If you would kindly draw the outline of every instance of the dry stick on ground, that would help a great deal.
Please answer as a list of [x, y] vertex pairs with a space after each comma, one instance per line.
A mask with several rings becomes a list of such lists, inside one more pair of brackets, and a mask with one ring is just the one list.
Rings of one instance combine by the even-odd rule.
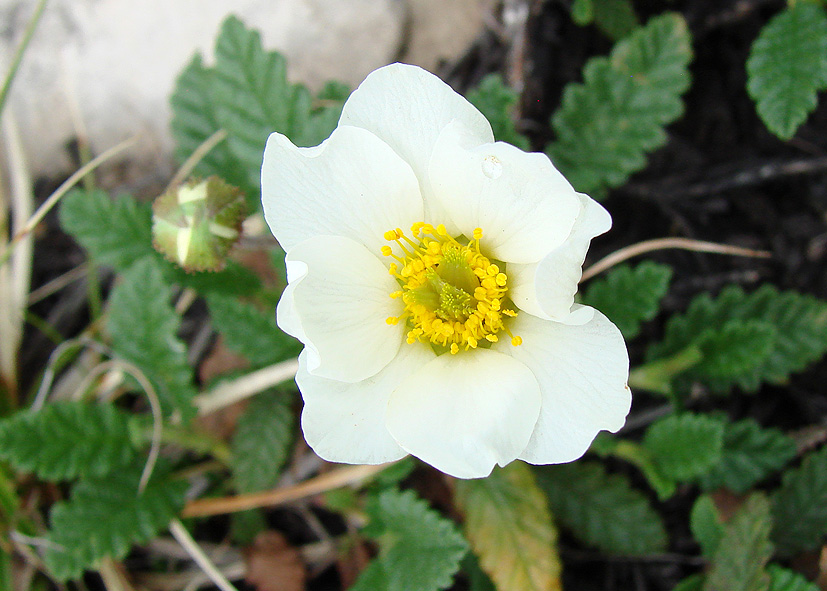
[[39, 223], [67, 192], [77, 184], [81, 179], [101, 165], [134, 144], [138, 139], [133, 137], [109, 149], [75, 172], [41, 205], [20, 231], [16, 232], [10, 243], [6, 245], [0, 256], [0, 265], [4, 264], [8, 259], [17, 243], [30, 234]]
[[[33, 240], [31, 235], [22, 240], [9, 260], [0, 262], [0, 341], [3, 345], [0, 349], [0, 373], [13, 399], [17, 397], [17, 370], [18, 352], [22, 339], [24, 321], [31, 276], [33, 251]], [[8, 155], [8, 167], [10, 175], [12, 226], [15, 232], [24, 226], [32, 214], [34, 199], [33, 189], [19, 130], [11, 113], [7, 113], [3, 128], [3, 136]]]
[[219, 129], [198, 146], [175, 174], [166, 188], [165, 192], [172, 190], [183, 182], [206, 155], [222, 141], [227, 138], [227, 132], [223, 129]]
[[194, 403], [198, 409], [200, 415], [205, 415], [230, 405], [295, 377], [298, 367], [298, 359], [291, 359], [250, 373], [232, 381], [223, 383], [206, 393], [195, 397]]
[[336, 469], [293, 486], [257, 493], [220, 498], [215, 498], [196, 500], [187, 503], [182, 513], [183, 518], [207, 516], [237, 512], [257, 508], [276, 506], [360, 482], [378, 473], [393, 463], [387, 463], [378, 465], [363, 465], [349, 466]]
[[581, 282], [591, 278], [626, 260], [647, 252], [668, 249], [678, 249], [691, 251], [760, 258], [770, 258], [772, 253], [728, 245], [682, 238], [663, 238], [640, 242], [621, 249], [603, 258], [585, 270], [582, 275]]
[[175, 538], [187, 551], [191, 555], [193, 559], [209, 578], [223, 591], [239, 591], [226, 578], [197, 544], [183, 525], [178, 519], [174, 519], [170, 525], [170, 531]]

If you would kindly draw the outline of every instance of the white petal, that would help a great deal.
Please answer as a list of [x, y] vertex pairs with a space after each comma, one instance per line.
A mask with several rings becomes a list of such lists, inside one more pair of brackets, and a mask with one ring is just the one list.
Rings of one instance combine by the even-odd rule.
[[561, 246], [569, 236], [582, 207], [576, 192], [545, 154], [524, 152], [516, 147], [500, 142], [481, 145], [470, 144], [460, 122], [454, 121], [446, 127], [436, 144], [429, 169], [434, 194], [439, 196], [447, 212], [462, 234], [470, 237], [476, 227], [482, 228], [485, 250], [493, 258], [511, 263], [529, 263], [538, 261], [551, 251]]
[[306, 355], [308, 364], [313, 367], [318, 367], [320, 363], [319, 353], [309, 340], [302, 327], [294, 302], [294, 291], [307, 274], [308, 268], [303, 261], [286, 261], [286, 265], [288, 284], [282, 293], [276, 309], [277, 324], [284, 332], [305, 344], [304, 354]]
[[412, 167], [422, 186], [422, 192], [426, 199], [426, 220], [435, 224], [443, 223], [450, 227], [450, 222], [440, 204], [432, 198], [428, 178], [428, 168], [434, 146], [443, 128], [454, 119], [460, 121], [478, 145], [494, 142], [490, 125], [484, 116], [464, 98], [437, 77], [418, 67], [404, 64], [392, 64], [372, 72], [352, 94], [344, 106], [339, 125], [352, 125], [369, 130], [387, 143]]
[[385, 243], [383, 232], [399, 227], [407, 229], [412, 223], [423, 220], [424, 210], [417, 180], [409, 166], [386, 144], [370, 132], [355, 127], [339, 126], [322, 145], [312, 148], [298, 148], [283, 135], [275, 133], [268, 138], [262, 169], [262, 202], [267, 223], [284, 249], [289, 250], [301, 241], [316, 235], [334, 235], [345, 236], [359, 242], [377, 254]]
[[377, 464], [396, 460], [408, 454], [394, 440], [385, 426], [385, 414], [390, 393], [408, 376], [416, 372], [435, 356], [430, 347], [405, 345], [399, 350], [399, 354], [381, 371], [368, 379], [354, 383], [347, 383], [308, 374], [303, 352], [299, 359], [299, 369], [296, 378], [305, 403], [302, 415], [302, 428], [307, 442], [319, 456], [328, 461], [358, 464]]
[[280, 302], [277, 317], [280, 327], [303, 342], [308, 348], [307, 370], [314, 375], [347, 382], [358, 382], [376, 374], [395, 356], [403, 339], [404, 323], [392, 326], [385, 323], [388, 316], [398, 316], [403, 309], [398, 300], [391, 299], [389, 294], [398, 289], [398, 285], [381, 261], [362, 245], [348, 238], [333, 236], [316, 236], [294, 246], [287, 254], [288, 265], [305, 264], [306, 272], [290, 282]]
[[509, 281], [509, 296], [519, 308], [541, 318], [550, 318], [560, 322], [568, 322], [582, 273], [582, 266], [592, 238], [608, 231], [611, 226], [611, 217], [600, 204], [583, 194], [578, 194], [583, 208], [567, 240], [559, 247], [551, 251], [538, 263], [526, 265], [508, 265], [507, 270]]
[[460, 478], [478, 478], [488, 476], [496, 463], [503, 466], [512, 461], [524, 450], [536, 422], [540, 406], [540, 395], [537, 381], [526, 366], [507, 356], [484, 348], [453, 355], [444, 354], [436, 358], [402, 383], [390, 397], [387, 413], [387, 427], [398, 443], [410, 453], [448, 474]]
[[530, 441], [519, 458], [534, 464], [562, 463], [574, 460], [583, 455], [600, 429], [615, 432], [623, 426], [631, 404], [631, 393], [627, 385], [629, 366], [627, 350], [619, 330], [600, 312], [595, 311], [591, 321], [579, 326], [568, 325], [539, 319], [528, 314], [519, 314], [510, 327], [513, 333], [522, 337], [522, 345], [515, 347], [506, 342], [497, 343], [492, 347], [510, 355], [529, 367], [539, 382], [542, 398], [540, 417]]

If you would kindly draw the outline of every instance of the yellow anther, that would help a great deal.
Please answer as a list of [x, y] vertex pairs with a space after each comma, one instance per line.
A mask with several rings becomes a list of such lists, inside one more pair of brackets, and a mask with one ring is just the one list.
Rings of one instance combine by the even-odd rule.
[[511, 344], [514, 346], [518, 346], [522, 344], [523, 340], [520, 336], [513, 336], [511, 340]]
[[[405, 310], [397, 317], [390, 317], [385, 320], [390, 326], [405, 322], [412, 328], [406, 334], [406, 341], [412, 344], [418, 342], [430, 343], [454, 354], [479, 347], [480, 341], [484, 344], [498, 342], [497, 333], [504, 332], [516, 342], [505, 324], [516, 312], [502, 308], [507, 292], [508, 276], [484, 255], [480, 248], [481, 228], [475, 228], [472, 239], [462, 242], [449, 235], [445, 225], [434, 226], [421, 221], [411, 225], [412, 236], [406, 236], [399, 227], [384, 233], [386, 240], [397, 242], [397, 247], [382, 246], [382, 254], [393, 258], [396, 262], [389, 265], [391, 273], [400, 284], [401, 289], [391, 292], [389, 297], [401, 300]], [[401, 249], [401, 257], [393, 253]]]

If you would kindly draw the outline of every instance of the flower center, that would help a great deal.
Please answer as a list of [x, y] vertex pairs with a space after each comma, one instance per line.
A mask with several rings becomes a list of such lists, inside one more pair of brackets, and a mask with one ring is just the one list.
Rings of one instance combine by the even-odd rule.
[[403, 288], [390, 294], [391, 298], [401, 298], [405, 311], [398, 317], [388, 317], [388, 325], [405, 320], [410, 329], [407, 335], [407, 343], [426, 342], [453, 354], [497, 342], [499, 331], [508, 334], [514, 347], [522, 343], [521, 337], [513, 335], [504, 325], [506, 318], [516, 316], [517, 312], [508, 308], [511, 302], [507, 299], [508, 279], [504, 271], [480, 252], [481, 229], [477, 228], [466, 244], [448, 235], [444, 225], [434, 226], [419, 221], [411, 226], [412, 239], [407, 237], [399, 228], [384, 233], [385, 240], [396, 242], [405, 255], [400, 257], [394, 254], [390, 246], [383, 246], [382, 254], [396, 259], [399, 264], [391, 262], [390, 271]]

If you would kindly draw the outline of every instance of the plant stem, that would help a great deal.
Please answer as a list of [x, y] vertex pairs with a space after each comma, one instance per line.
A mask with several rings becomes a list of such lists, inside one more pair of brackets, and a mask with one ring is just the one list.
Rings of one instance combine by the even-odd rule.
[[702, 354], [699, 348], [695, 346], [690, 346], [669, 357], [653, 361], [634, 368], [629, 374], [629, 383], [630, 387], [664, 395], [671, 398], [673, 393], [672, 382], [676, 376], [700, 362], [702, 358]]
[[377, 465], [360, 465], [337, 468], [331, 471], [293, 486], [244, 495], [221, 498], [198, 499], [187, 504], [182, 514], [183, 517], [193, 517], [223, 514], [264, 507], [270, 507], [294, 501], [331, 490], [360, 482], [371, 477], [394, 463]]
[[40, 0], [24, 32], [24, 36], [16, 51], [0, 92], [0, 114], [2, 114], [8, 95], [10, 89], [26, 50], [31, 40], [45, 8], [48, 0]]
[[[169, 425], [164, 425], [161, 434], [161, 442], [168, 444], [172, 444], [193, 452], [210, 455], [226, 466], [230, 465], [232, 458], [232, 452], [226, 443], [205, 433], [194, 431], [187, 428]], [[134, 432], [138, 439], [142, 442], [150, 442], [152, 438], [152, 426], [138, 420], [138, 426]]]

